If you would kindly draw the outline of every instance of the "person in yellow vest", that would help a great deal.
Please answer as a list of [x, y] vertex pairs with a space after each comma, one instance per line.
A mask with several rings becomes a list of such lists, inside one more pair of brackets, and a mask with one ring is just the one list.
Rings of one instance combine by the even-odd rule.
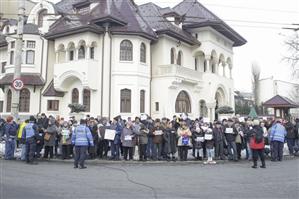
[[26, 157], [25, 158], [26, 151], [26, 147], [25, 142], [22, 138], [22, 135], [24, 127], [29, 123], [29, 120], [26, 120], [20, 124], [17, 134], [17, 137], [21, 145], [21, 160], [24, 161], [25, 161]]

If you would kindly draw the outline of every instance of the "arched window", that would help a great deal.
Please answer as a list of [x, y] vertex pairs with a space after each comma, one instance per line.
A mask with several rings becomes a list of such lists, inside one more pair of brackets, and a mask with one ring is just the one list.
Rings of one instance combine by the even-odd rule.
[[9, 26], [7, 25], [5, 30], [7, 35], [8, 33], [9, 35], [10, 30]]
[[204, 100], [200, 100], [200, 117], [207, 117], [208, 112], [207, 108], [206, 103]]
[[78, 105], [79, 101], [79, 92], [77, 88], [75, 88], [72, 90], [72, 94], [71, 99], [72, 104], [77, 103]]
[[146, 63], [146, 47], [144, 43], [141, 43], [140, 50], [140, 62], [145, 63]]
[[13, 65], [14, 63], [14, 51], [10, 51], [10, 64]]
[[80, 46], [78, 52], [78, 59], [84, 59], [85, 57], [85, 47], [84, 46]]
[[141, 90], [140, 93], [140, 113], [144, 113], [145, 111], [145, 90]]
[[132, 41], [127, 40], [123, 40], [120, 45], [120, 60], [123, 61], [132, 61], [133, 59], [133, 46], [131, 42]]
[[123, 113], [130, 113], [131, 111], [131, 90], [127, 89], [122, 89], [120, 92], [120, 112]]
[[176, 100], [175, 109], [176, 113], [191, 113], [191, 105], [189, 97], [186, 91], [181, 91], [178, 95]]
[[60, 44], [58, 48], [58, 63], [63, 63], [67, 60], [65, 60], [66, 58], [65, 59], [66, 53], [65, 48], [63, 44]]
[[44, 22], [44, 18], [47, 13], [47, 11], [48, 10], [44, 9], [40, 11], [38, 15], [38, 27], [42, 27]]
[[71, 42], [68, 46], [68, 55], [69, 61], [73, 61], [75, 56], [75, 46], [73, 42]]
[[12, 98], [12, 94], [11, 90], [8, 90], [7, 95], [6, 108], [6, 112], [11, 112], [11, 106]]
[[22, 112], [29, 112], [30, 110], [30, 91], [27, 89], [25, 88], [20, 91], [19, 106], [19, 111]]
[[171, 64], [174, 64], [175, 63], [174, 59], [175, 61], [175, 50], [176, 49], [172, 48], [170, 54], [171, 60]]
[[84, 89], [83, 92], [83, 104], [86, 108], [85, 112], [90, 112], [90, 99], [91, 95], [90, 90], [86, 89]]
[[178, 52], [177, 65], [180, 65], [181, 67], [182, 63], [182, 52], [180, 51]]

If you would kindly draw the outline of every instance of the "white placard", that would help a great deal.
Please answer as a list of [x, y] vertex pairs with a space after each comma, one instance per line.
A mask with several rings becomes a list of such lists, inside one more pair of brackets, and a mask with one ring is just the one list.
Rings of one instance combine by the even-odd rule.
[[107, 140], [114, 140], [116, 132], [115, 130], [107, 129], [106, 128], [105, 133], [104, 139]]
[[157, 130], [153, 133], [156, 135], [162, 135], [163, 133], [163, 131], [161, 130]]
[[213, 139], [213, 135], [211, 134], [205, 134], [205, 138], [204, 136], [205, 140], [212, 140]]
[[125, 141], [131, 141], [132, 140], [132, 136], [130, 135], [126, 135], [124, 138]]
[[233, 132], [233, 128], [226, 128], [226, 129], [225, 133], [230, 134], [234, 133]]
[[208, 118], [203, 118], [203, 122], [206, 123], [210, 123], [210, 119]]
[[245, 118], [244, 117], [240, 117], [239, 120], [239, 122], [243, 123], [244, 121], [245, 123]]
[[198, 142], [204, 142], [205, 138], [204, 140], [204, 137], [197, 137], [196, 140]]
[[209, 127], [203, 126], [201, 127], [203, 131], [206, 131], [208, 128]]

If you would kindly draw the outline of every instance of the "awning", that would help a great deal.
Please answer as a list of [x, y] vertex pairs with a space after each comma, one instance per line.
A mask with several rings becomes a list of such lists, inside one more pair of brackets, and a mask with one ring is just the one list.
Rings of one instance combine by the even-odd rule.
[[[23, 80], [24, 85], [41, 86], [45, 84], [45, 82], [43, 78], [38, 74], [22, 74], [21, 77], [22, 82]], [[12, 84], [13, 78], [13, 74], [6, 74], [5, 76], [0, 79], [0, 85], [8, 85]]]

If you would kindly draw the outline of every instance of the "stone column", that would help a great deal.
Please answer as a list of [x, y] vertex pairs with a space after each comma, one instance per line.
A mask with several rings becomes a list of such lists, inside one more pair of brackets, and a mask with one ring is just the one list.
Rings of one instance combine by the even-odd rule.
[[223, 72], [223, 77], [227, 77], [226, 76], [225, 70], [226, 66], [225, 62], [222, 62]]
[[90, 45], [87, 45], [86, 48], [86, 52], [85, 59], [90, 59]]
[[206, 72], [211, 72], [211, 56], [210, 55], [206, 55], [205, 57], [206, 65], [207, 68], [205, 69], [207, 69]]
[[229, 64], [229, 78], [232, 79], [232, 68], [233, 68], [232, 64]]
[[106, 24], [105, 28], [106, 28], [105, 32], [103, 36], [103, 55], [102, 60], [103, 58], [102, 75], [102, 107], [101, 105], [102, 110], [101, 110], [103, 118], [104, 117], [110, 117], [111, 96], [110, 90], [111, 88], [111, 71], [110, 67], [111, 65], [110, 60], [111, 54], [110, 56], [111, 50], [111, 36], [108, 30], [109, 28], [109, 24]]
[[215, 112], [216, 102], [211, 103], [207, 104], [208, 112], [208, 117], [209, 117], [211, 122], [213, 122], [215, 119]]

